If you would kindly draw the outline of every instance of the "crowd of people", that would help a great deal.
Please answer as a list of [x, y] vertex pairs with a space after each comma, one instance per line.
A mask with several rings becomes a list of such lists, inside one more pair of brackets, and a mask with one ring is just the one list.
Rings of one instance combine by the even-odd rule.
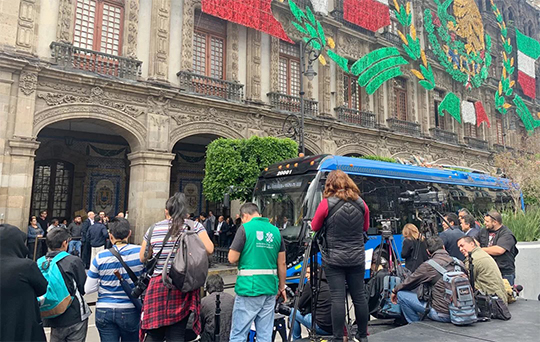
[[[262, 215], [256, 204], [245, 202], [235, 220], [203, 212], [197, 217], [188, 213], [185, 195], [178, 192], [165, 203], [163, 220], [153, 225], [145, 232], [141, 246], [130, 243], [132, 233], [129, 222], [122, 212], [110, 220], [104, 213], [88, 212], [85, 221], [77, 215], [71, 224], [54, 219], [48, 222], [46, 211], [31, 219], [26, 236], [17, 228], [6, 224], [0, 225], [0, 275], [2, 295], [0, 340], [27, 341], [46, 341], [43, 327], [50, 327], [50, 341], [85, 341], [88, 328], [88, 319], [92, 312], [84, 298], [85, 294], [98, 292], [95, 310], [96, 326], [102, 341], [185, 341], [199, 335], [202, 341], [215, 341], [216, 307], [220, 307], [220, 341], [245, 342], [254, 323], [258, 342], [273, 341], [276, 300], [287, 303], [285, 247], [280, 231], [287, 228], [288, 220], [278, 227]], [[377, 265], [372, 266], [372, 280], [366, 285], [364, 240], [370, 221], [368, 204], [361, 199], [359, 189], [348, 175], [338, 170], [328, 174], [321, 202], [312, 221], [322, 259], [322, 267], [315, 270], [318, 275], [318, 300], [312, 305], [311, 279], [300, 295], [297, 314], [291, 325], [293, 340], [302, 338], [302, 326], [311, 329], [313, 324], [317, 333], [341, 342], [348, 333], [345, 329], [347, 291], [351, 294], [356, 320], [355, 335], [348, 338], [363, 342], [368, 340], [368, 321], [382, 294], [383, 279], [390, 274], [387, 256], [378, 258]], [[448, 271], [459, 270], [474, 279], [474, 288], [481, 293], [495, 296], [508, 303], [506, 282], [514, 286], [515, 272], [516, 240], [498, 212], [493, 210], [484, 215], [484, 229], [466, 209], [454, 213], [447, 213], [442, 221], [443, 230], [439, 235], [426, 238], [413, 223], [404, 226], [402, 256], [408, 274], [391, 292], [390, 301], [401, 308], [404, 319], [410, 323], [426, 318], [442, 322], [450, 322], [450, 301], [442, 275]], [[199, 237], [206, 254], [210, 256], [217, 246], [229, 247], [228, 261], [239, 266], [234, 296], [225, 293], [223, 279], [217, 275], [208, 276], [206, 283], [207, 296], [201, 299], [201, 290], [183, 291], [163, 281], [172, 269], [168, 259], [175, 257], [177, 237], [188, 229]], [[65, 300], [58, 300], [63, 310], [56, 312], [46, 311], [47, 294], [65, 287], [68, 295]], [[428, 287], [430, 291], [419, 296], [421, 287]], [[143, 291], [142, 302], [133, 289]], [[53, 277], [57, 266], [61, 278]], [[312, 318], [312, 307], [317, 309], [317, 316]], [[39, 244], [45, 240], [47, 251]]]

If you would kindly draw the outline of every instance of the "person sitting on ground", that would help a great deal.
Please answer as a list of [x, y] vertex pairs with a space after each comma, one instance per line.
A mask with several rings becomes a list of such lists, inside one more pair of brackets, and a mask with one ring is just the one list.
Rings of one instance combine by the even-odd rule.
[[[321, 277], [319, 280], [319, 288], [318, 299], [316, 305], [316, 333], [319, 335], [332, 335], [332, 330], [331, 307], [332, 306], [330, 290], [327, 280], [323, 272], [319, 270]], [[312, 294], [310, 274], [310, 267], [308, 264], [306, 271], [306, 277], [308, 280], [304, 287], [304, 289], [299, 298], [298, 307], [293, 328], [293, 340], [297, 340], [302, 338], [301, 333], [303, 324], [308, 330], [312, 328], [312, 315], [311, 308]], [[292, 312], [291, 314], [291, 321], [292, 319]]]
[[501, 273], [494, 259], [486, 252], [479, 247], [473, 237], [469, 236], [463, 236], [458, 242], [458, 246], [463, 254], [466, 258], [465, 265], [470, 272], [471, 261], [473, 266], [473, 272], [470, 277], [474, 280], [475, 289], [487, 295], [496, 295], [506, 303], [507, 303], [507, 296]]
[[[98, 291], [98, 299], [96, 305], [96, 324], [101, 340], [109, 342], [122, 340], [122, 342], [133, 341], [138, 341], [140, 313], [128, 296], [115, 274], [117, 270], [122, 277], [133, 289], [135, 286], [127, 271], [110, 250], [105, 250], [98, 253], [92, 263], [88, 273], [88, 279], [85, 285], [86, 294]], [[116, 217], [109, 224], [109, 238], [118, 254], [138, 278], [144, 267], [140, 260], [140, 246], [128, 243], [131, 233], [129, 222], [123, 218]]]
[[98, 253], [104, 250], [109, 234], [107, 228], [103, 223], [103, 217], [96, 215], [94, 224], [90, 226], [87, 233], [87, 237], [91, 247], [91, 261], [96, 257]]
[[17, 227], [6, 224], [0, 224], [0, 296], [1, 300], [0, 311], [0, 341], [47, 341], [41, 322], [40, 311], [36, 298], [46, 293], [48, 284], [38, 268], [36, 263], [27, 258], [28, 250], [25, 245], [26, 235]]
[[386, 258], [381, 256], [379, 258], [378, 254], [374, 254], [372, 260], [370, 271], [370, 279], [366, 285], [366, 291], [368, 298], [368, 306], [370, 315], [376, 316], [380, 308], [384, 287], [384, 280], [385, 276], [390, 275], [388, 268], [388, 262]]
[[461, 226], [461, 227], [466, 236], [468, 236], [474, 238], [479, 234], [480, 230], [476, 227], [476, 223], [475, 218], [471, 215], [465, 215], [461, 220], [460, 218]]
[[[428, 300], [432, 303], [426, 316], [434, 321], [445, 322], [450, 322], [449, 307], [450, 301], [449, 297], [445, 294], [446, 287], [443, 279], [438, 271], [426, 261], [420, 265], [414, 273], [409, 276], [400, 284], [396, 286], [392, 292], [391, 299], [392, 303], [396, 304], [400, 304], [402, 311], [408, 323], [419, 322], [426, 311], [427, 302], [419, 300], [417, 294], [416, 290], [418, 286], [423, 285], [431, 287], [431, 298]], [[456, 261], [448, 253], [445, 249], [443, 240], [439, 237], [431, 237], [426, 240], [427, 252], [431, 259], [436, 262], [448, 271], [454, 271]], [[458, 264], [464, 273], [468, 272], [462, 262], [458, 260]]]
[[515, 274], [515, 258], [519, 252], [516, 246], [517, 241], [514, 235], [510, 229], [502, 224], [503, 220], [501, 214], [495, 210], [491, 210], [485, 215], [484, 220], [487, 229], [481, 231], [477, 238], [483, 250], [493, 257], [497, 264], [501, 272], [503, 278], [507, 279], [510, 285], [514, 286]]
[[205, 287], [208, 295], [201, 300], [201, 310], [200, 314], [201, 326], [201, 342], [215, 342], [215, 325], [216, 303], [216, 296], [219, 295], [220, 307], [220, 330], [219, 334], [220, 338], [220, 342], [228, 342], [229, 340], [232, 321], [232, 315], [234, 303], [234, 296], [224, 292], [224, 282], [221, 276], [217, 274], [208, 276]]
[[404, 226], [402, 234], [403, 234], [403, 245], [401, 253], [401, 257], [405, 260], [405, 267], [412, 272], [413, 272], [425, 261], [429, 259], [426, 251], [426, 247], [425, 243], [424, 238], [419, 232], [418, 228], [413, 224], [409, 223]]
[[450, 256], [457, 258], [463, 261], [464, 257], [459, 250], [457, 246], [457, 242], [464, 234], [459, 227], [459, 220], [457, 215], [453, 213], [447, 213], [444, 217], [442, 224], [444, 231], [439, 234], [439, 237], [443, 240], [444, 244], [446, 250]]
[[[90, 309], [84, 299], [85, 291], [84, 287], [86, 280], [85, 266], [80, 258], [72, 255], [67, 255], [57, 263], [64, 278], [66, 286], [73, 300], [65, 312], [58, 316], [53, 318], [45, 318], [43, 321], [45, 327], [51, 327], [51, 331], [50, 342], [86, 341], [88, 325], [88, 319], [91, 314]], [[45, 256], [46, 260], [51, 260], [56, 257], [59, 253], [67, 251], [70, 236], [67, 229], [59, 228], [55, 228], [48, 232], [46, 240], [49, 251]], [[42, 257], [37, 263], [44, 262]]]

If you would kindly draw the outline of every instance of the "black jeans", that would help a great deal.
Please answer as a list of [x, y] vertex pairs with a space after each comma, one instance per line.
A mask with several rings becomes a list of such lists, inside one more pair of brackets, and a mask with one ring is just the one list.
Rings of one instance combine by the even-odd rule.
[[[368, 320], [369, 316], [367, 302], [365, 294], [364, 275], [366, 266], [362, 265], [349, 267], [328, 265], [324, 265], [324, 269], [331, 293], [332, 305], [332, 315], [333, 335], [336, 341], [341, 341], [344, 334], [344, 330], [346, 311], [346, 288], [345, 284], [347, 283], [353, 302], [355, 310], [355, 315], [358, 328], [357, 337], [366, 337]], [[353, 335], [348, 337], [352, 339]]]
[[185, 338], [186, 328], [189, 317], [189, 315], [181, 321], [169, 326], [160, 327], [156, 329], [148, 330], [146, 335], [145, 342], [161, 342], [165, 341], [170, 342], [184, 342]]

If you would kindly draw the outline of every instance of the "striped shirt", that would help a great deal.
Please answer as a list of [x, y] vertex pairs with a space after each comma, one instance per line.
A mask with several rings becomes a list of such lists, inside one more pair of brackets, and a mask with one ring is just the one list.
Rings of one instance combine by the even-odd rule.
[[[114, 273], [117, 269], [126, 282], [133, 288], [134, 285], [127, 272], [117, 258], [108, 250], [105, 250], [98, 253], [92, 262], [88, 274], [88, 278], [85, 285], [85, 289], [86, 293], [98, 291], [98, 300], [96, 306], [98, 308], [134, 308], [134, 306], [123, 289], [120, 282]], [[124, 261], [135, 274], [138, 278], [142, 272], [144, 267], [139, 258], [141, 246], [129, 244], [119, 248], [115, 245], [114, 247], [119, 253]]]
[[[163, 220], [163, 221], [156, 223], [152, 234], [150, 243], [148, 238], [150, 227], [144, 236], [144, 240], [152, 246], [152, 257], [156, 255], [160, 250], [163, 244], [166, 235], [169, 229], [170, 221], [168, 220]], [[156, 265], [154, 272], [152, 277], [161, 276], [162, 274], [163, 267], [169, 254], [172, 252], [176, 238], [170, 237], [168, 241], [165, 245]], [[203, 225], [199, 222], [195, 222], [195, 226], [194, 231], [199, 234], [206, 231]], [[175, 254], [174, 252], [170, 259], [174, 258]], [[185, 224], [184, 229], [189, 228]]]

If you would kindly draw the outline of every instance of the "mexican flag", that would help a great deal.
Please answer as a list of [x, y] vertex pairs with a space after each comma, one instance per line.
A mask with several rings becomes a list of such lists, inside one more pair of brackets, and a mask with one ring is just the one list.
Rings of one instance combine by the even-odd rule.
[[540, 43], [532, 38], [523, 34], [516, 28], [516, 37], [518, 52], [518, 81], [525, 95], [533, 99], [536, 97], [535, 61], [540, 57]]
[[390, 25], [390, 13], [388, 0], [344, 0], [343, 11], [345, 20], [366, 29], [374, 32], [383, 27]]

